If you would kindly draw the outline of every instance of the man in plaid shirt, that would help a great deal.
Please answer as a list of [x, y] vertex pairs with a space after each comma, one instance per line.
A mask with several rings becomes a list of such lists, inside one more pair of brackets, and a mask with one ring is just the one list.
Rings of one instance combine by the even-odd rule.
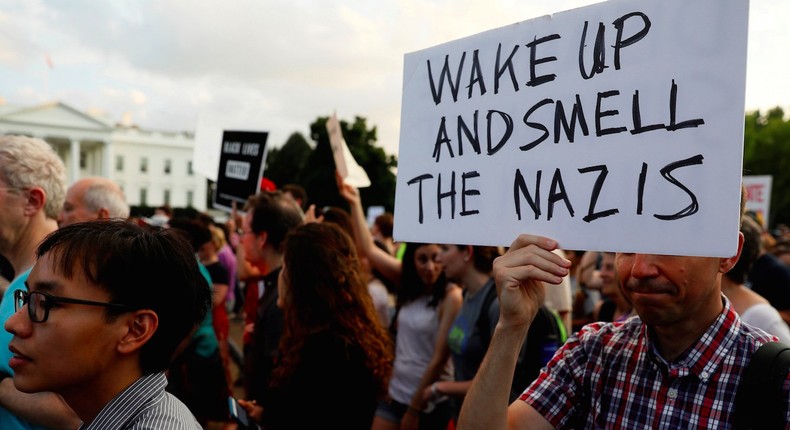
[[[639, 315], [619, 323], [591, 323], [571, 337], [521, 396], [508, 407], [508, 392], [520, 345], [545, 295], [543, 282], [558, 284], [567, 273], [571, 263], [551, 252], [559, 246], [556, 241], [539, 236], [520, 235], [505, 255], [495, 262], [494, 271], [500, 299], [500, 318], [486, 357], [465, 400], [458, 425], [459, 429], [599, 429], [614, 428], [687, 429], [732, 428], [734, 421], [735, 395], [745, 367], [758, 346], [777, 338], [742, 323], [721, 290], [721, 275], [731, 269], [738, 259], [744, 236], [739, 232], [738, 254], [729, 258], [695, 257], [617, 253], [616, 268], [624, 293]], [[783, 387], [784, 405], [790, 406], [790, 382], [788, 378]], [[784, 412], [790, 423], [790, 409]]]

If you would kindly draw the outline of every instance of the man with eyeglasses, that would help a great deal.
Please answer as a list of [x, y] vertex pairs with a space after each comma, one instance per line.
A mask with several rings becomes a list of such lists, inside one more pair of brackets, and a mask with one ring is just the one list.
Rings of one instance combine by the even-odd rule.
[[[49, 144], [40, 139], [13, 135], [0, 136], [0, 220], [0, 252], [11, 264], [15, 277], [6, 290], [0, 303], [0, 322], [5, 322], [8, 317], [14, 313], [14, 292], [24, 288], [24, 283], [35, 260], [35, 248], [45, 236], [58, 228], [57, 217], [63, 205], [66, 188], [66, 174], [63, 162]], [[81, 422], [60, 396], [53, 393], [37, 393], [33, 395], [20, 392], [14, 385], [14, 373], [8, 364], [12, 355], [8, 348], [12, 335], [0, 329], [0, 430], [26, 430], [44, 428], [73, 430]]]
[[122, 220], [102, 220], [65, 226], [47, 236], [36, 250], [36, 261], [25, 283], [27, 289], [14, 291], [13, 302], [16, 312], [5, 323], [5, 329], [13, 335], [9, 348], [13, 355], [8, 364], [15, 370], [14, 383], [19, 390], [28, 393], [50, 391], [61, 395], [82, 421], [81, 430], [116, 429], [202, 429], [186, 405], [164, 390], [167, 383], [165, 372], [174, 356], [210, 309], [211, 297], [209, 286], [199, 268], [190, 244], [177, 233], [169, 229], [150, 230]]

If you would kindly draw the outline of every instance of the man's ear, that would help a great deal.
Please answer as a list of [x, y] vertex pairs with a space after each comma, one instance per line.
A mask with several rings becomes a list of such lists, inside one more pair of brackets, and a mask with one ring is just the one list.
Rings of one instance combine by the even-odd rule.
[[33, 187], [26, 191], [27, 195], [27, 199], [25, 207], [25, 212], [28, 214], [33, 214], [40, 211], [43, 211], [47, 199], [46, 194], [42, 188], [38, 187]]
[[743, 233], [739, 232], [739, 236], [738, 243], [737, 252], [734, 256], [727, 258], [722, 258], [720, 262], [720, 269], [719, 269], [722, 274], [727, 272], [732, 269], [739, 259], [740, 255], [742, 251], [744, 241], [744, 237]]
[[128, 354], [139, 350], [144, 344], [148, 342], [155, 332], [158, 327], [158, 316], [153, 310], [147, 309], [141, 309], [133, 312], [128, 318], [126, 326], [127, 331], [119, 341], [118, 346], [118, 351], [124, 354]]

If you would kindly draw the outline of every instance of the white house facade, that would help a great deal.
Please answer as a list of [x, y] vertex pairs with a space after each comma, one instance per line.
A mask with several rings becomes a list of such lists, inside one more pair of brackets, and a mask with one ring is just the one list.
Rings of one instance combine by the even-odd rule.
[[31, 107], [19, 107], [0, 105], [0, 134], [19, 134], [41, 138], [48, 142], [64, 160], [70, 184], [81, 178], [89, 176], [102, 176], [113, 180], [121, 186], [131, 206], [155, 207], [167, 204], [175, 208], [193, 208], [199, 211], [206, 211], [207, 178], [192, 169], [194, 145], [194, 137], [192, 132], [155, 131], [119, 125], [77, 110], [59, 101]]

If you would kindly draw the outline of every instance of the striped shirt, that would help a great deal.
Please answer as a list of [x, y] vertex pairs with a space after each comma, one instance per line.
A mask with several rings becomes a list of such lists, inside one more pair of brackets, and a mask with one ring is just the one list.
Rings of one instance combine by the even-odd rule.
[[100, 412], [90, 424], [82, 424], [79, 430], [203, 430], [187, 407], [179, 400], [165, 390], [168, 381], [162, 372], [143, 376], [126, 389], [115, 396]]
[[[731, 429], [734, 423], [735, 395], [744, 369], [759, 346], [776, 338], [741, 322], [728, 300], [723, 297], [724, 311], [698, 341], [671, 363], [663, 359], [652, 342], [650, 332], [637, 315], [621, 323], [595, 323], [585, 326], [558, 351], [536, 381], [519, 398], [526, 401], [558, 429], [610, 429], [614, 428], [677, 429]], [[790, 378], [784, 384], [785, 405], [790, 406]], [[790, 420], [790, 409], [784, 412]]]

